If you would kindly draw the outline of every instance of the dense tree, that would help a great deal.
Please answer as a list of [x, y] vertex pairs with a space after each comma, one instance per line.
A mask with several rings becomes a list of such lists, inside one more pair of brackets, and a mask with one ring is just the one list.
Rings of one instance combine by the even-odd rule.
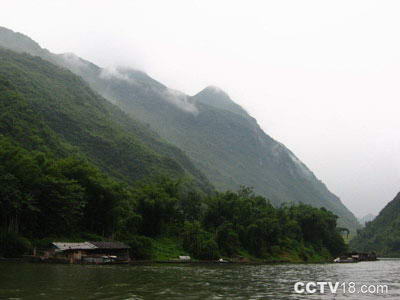
[[142, 217], [142, 221], [140, 225], [139, 232], [141, 234], [154, 237], [162, 233], [166, 228], [168, 224], [173, 224], [178, 215], [177, 207], [178, 197], [178, 192], [177, 183], [170, 180], [164, 179], [158, 183], [151, 183], [142, 185], [134, 191], [135, 198], [137, 203], [137, 211]]
[[[181, 240], [183, 248], [196, 258], [203, 259], [215, 259], [221, 255], [231, 257], [246, 251], [255, 256], [266, 258], [292, 251], [298, 252], [304, 260], [317, 253], [328, 253], [335, 256], [347, 250], [340, 234], [341, 228], [336, 228], [336, 216], [324, 208], [318, 209], [307, 205], [285, 206], [276, 209], [264, 198], [254, 194], [251, 189], [244, 187], [237, 192], [225, 192], [203, 197], [195, 191], [183, 187], [182, 182], [165, 177], [144, 181], [133, 188], [111, 179], [84, 159], [78, 157], [56, 158], [47, 153], [35, 151], [27, 151], [6, 138], [0, 136], [0, 222], [3, 234], [2, 243], [7, 242], [14, 249], [27, 249], [25, 241], [15, 237], [24, 236], [34, 239], [49, 237], [74, 237], [87, 233], [93, 234], [107, 238], [117, 238], [130, 244], [136, 253], [136, 258], [151, 258], [151, 238], [163, 236], [174, 236]], [[2, 251], [9, 254], [11, 250], [2, 244]], [[394, 240], [391, 247], [398, 247]]]

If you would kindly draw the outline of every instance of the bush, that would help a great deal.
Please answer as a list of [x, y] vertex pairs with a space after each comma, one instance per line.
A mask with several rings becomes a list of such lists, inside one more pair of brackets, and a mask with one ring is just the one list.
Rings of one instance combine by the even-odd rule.
[[31, 244], [27, 238], [21, 237], [14, 233], [4, 232], [0, 232], [0, 255], [1, 255], [7, 258], [16, 258], [20, 257], [24, 254], [28, 253], [31, 248]]
[[234, 229], [233, 224], [229, 223], [224, 223], [218, 227], [217, 232], [216, 240], [218, 244], [218, 246], [222, 254], [230, 257], [238, 253], [240, 246], [239, 236], [235, 230]]
[[201, 243], [197, 253], [195, 253], [195, 258], [201, 259], [204, 260], [211, 260], [218, 259], [220, 256], [218, 246], [214, 239], [210, 238], [211, 239], [203, 240]]
[[219, 257], [219, 249], [218, 245], [212, 236], [212, 234], [202, 229], [201, 224], [195, 221], [196, 222], [185, 222], [182, 235], [183, 244], [183, 248], [192, 255], [195, 259], [203, 259], [208, 260], [215, 259]]
[[32, 246], [38, 249], [44, 249], [48, 248], [50, 244], [54, 242], [55, 239], [53, 238], [45, 238], [41, 239], [32, 239]]
[[81, 239], [85, 241], [102, 241], [105, 239], [101, 236], [93, 233], [89, 233], [85, 232], [80, 235]]
[[130, 239], [125, 241], [131, 248], [130, 251], [130, 255], [132, 259], [150, 259], [152, 255], [153, 246], [152, 239], [144, 236], [135, 235], [137, 236], [132, 236]]

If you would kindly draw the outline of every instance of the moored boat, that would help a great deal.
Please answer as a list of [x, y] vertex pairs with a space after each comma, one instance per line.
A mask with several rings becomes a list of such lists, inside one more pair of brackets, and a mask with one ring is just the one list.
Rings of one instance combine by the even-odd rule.
[[342, 256], [343, 257], [338, 257], [332, 261], [335, 263], [354, 263], [359, 261], [357, 260], [352, 257]]

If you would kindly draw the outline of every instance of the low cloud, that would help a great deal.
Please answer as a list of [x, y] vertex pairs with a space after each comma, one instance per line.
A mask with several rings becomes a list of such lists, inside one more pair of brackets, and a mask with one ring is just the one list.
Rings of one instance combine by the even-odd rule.
[[135, 80], [126, 74], [125, 74], [121, 68], [115, 67], [111, 67], [107, 68], [103, 68], [100, 74], [100, 77], [104, 79], [110, 79], [114, 78], [126, 81], [133, 84], [137, 83], [135, 81]]
[[[189, 97], [185, 94], [176, 90], [165, 88], [164, 87], [160, 88], [161, 85], [153, 84], [146, 84], [146, 88], [151, 90], [155, 94], [166, 100], [168, 102], [174, 105], [183, 111], [198, 115], [198, 109], [195, 104], [191, 102]], [[124, 81], [130, 84], [140, 84], [142, 80], [138, 79], [138, 80], [135, 79], [133, 73], [141, 73], [141, 71], [130, 69], [126, 69], [122, 67], [111, 67], [102, 69], [100, 77], [104, 79], [116, 79]]]
[[173, 104], [182, 110], [186, 112], [188, 112], [192, 113], [196, 115], [199, 113], [198, 109], [194, 103], [190, 102], [189, 97], [185, 94], [181, 92], [174, 90], [170, 89], [166, 89], [162, 94], [163, 98], [167, 100], [169, 102]]
[[60, 54], [61, 58], [63, 59], [66, 64], [68, 68], [72, 69], [74, 71], [79, 71], [88, 66], [88, 63], [73, 53], [62, 53], [64, 54]]

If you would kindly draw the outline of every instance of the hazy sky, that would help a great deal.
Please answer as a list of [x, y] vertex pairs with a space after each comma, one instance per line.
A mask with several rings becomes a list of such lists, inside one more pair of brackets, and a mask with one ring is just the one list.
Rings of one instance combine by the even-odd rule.
[[34, 1], [0, 0], [0, 25], [26, 34], [54, 53], [72, 52], [103, 67], [126, 65], [141, 69], [170, 87], [194, 94], [209, 84], [219, 86], [256, 118], [266, 132], [289, 147], [356, 215], [375, 214], [400, 191], [400, 1], [284, 1], [280, 0], [272, 1], [132, 1], [74, 1], [40, 0]]

